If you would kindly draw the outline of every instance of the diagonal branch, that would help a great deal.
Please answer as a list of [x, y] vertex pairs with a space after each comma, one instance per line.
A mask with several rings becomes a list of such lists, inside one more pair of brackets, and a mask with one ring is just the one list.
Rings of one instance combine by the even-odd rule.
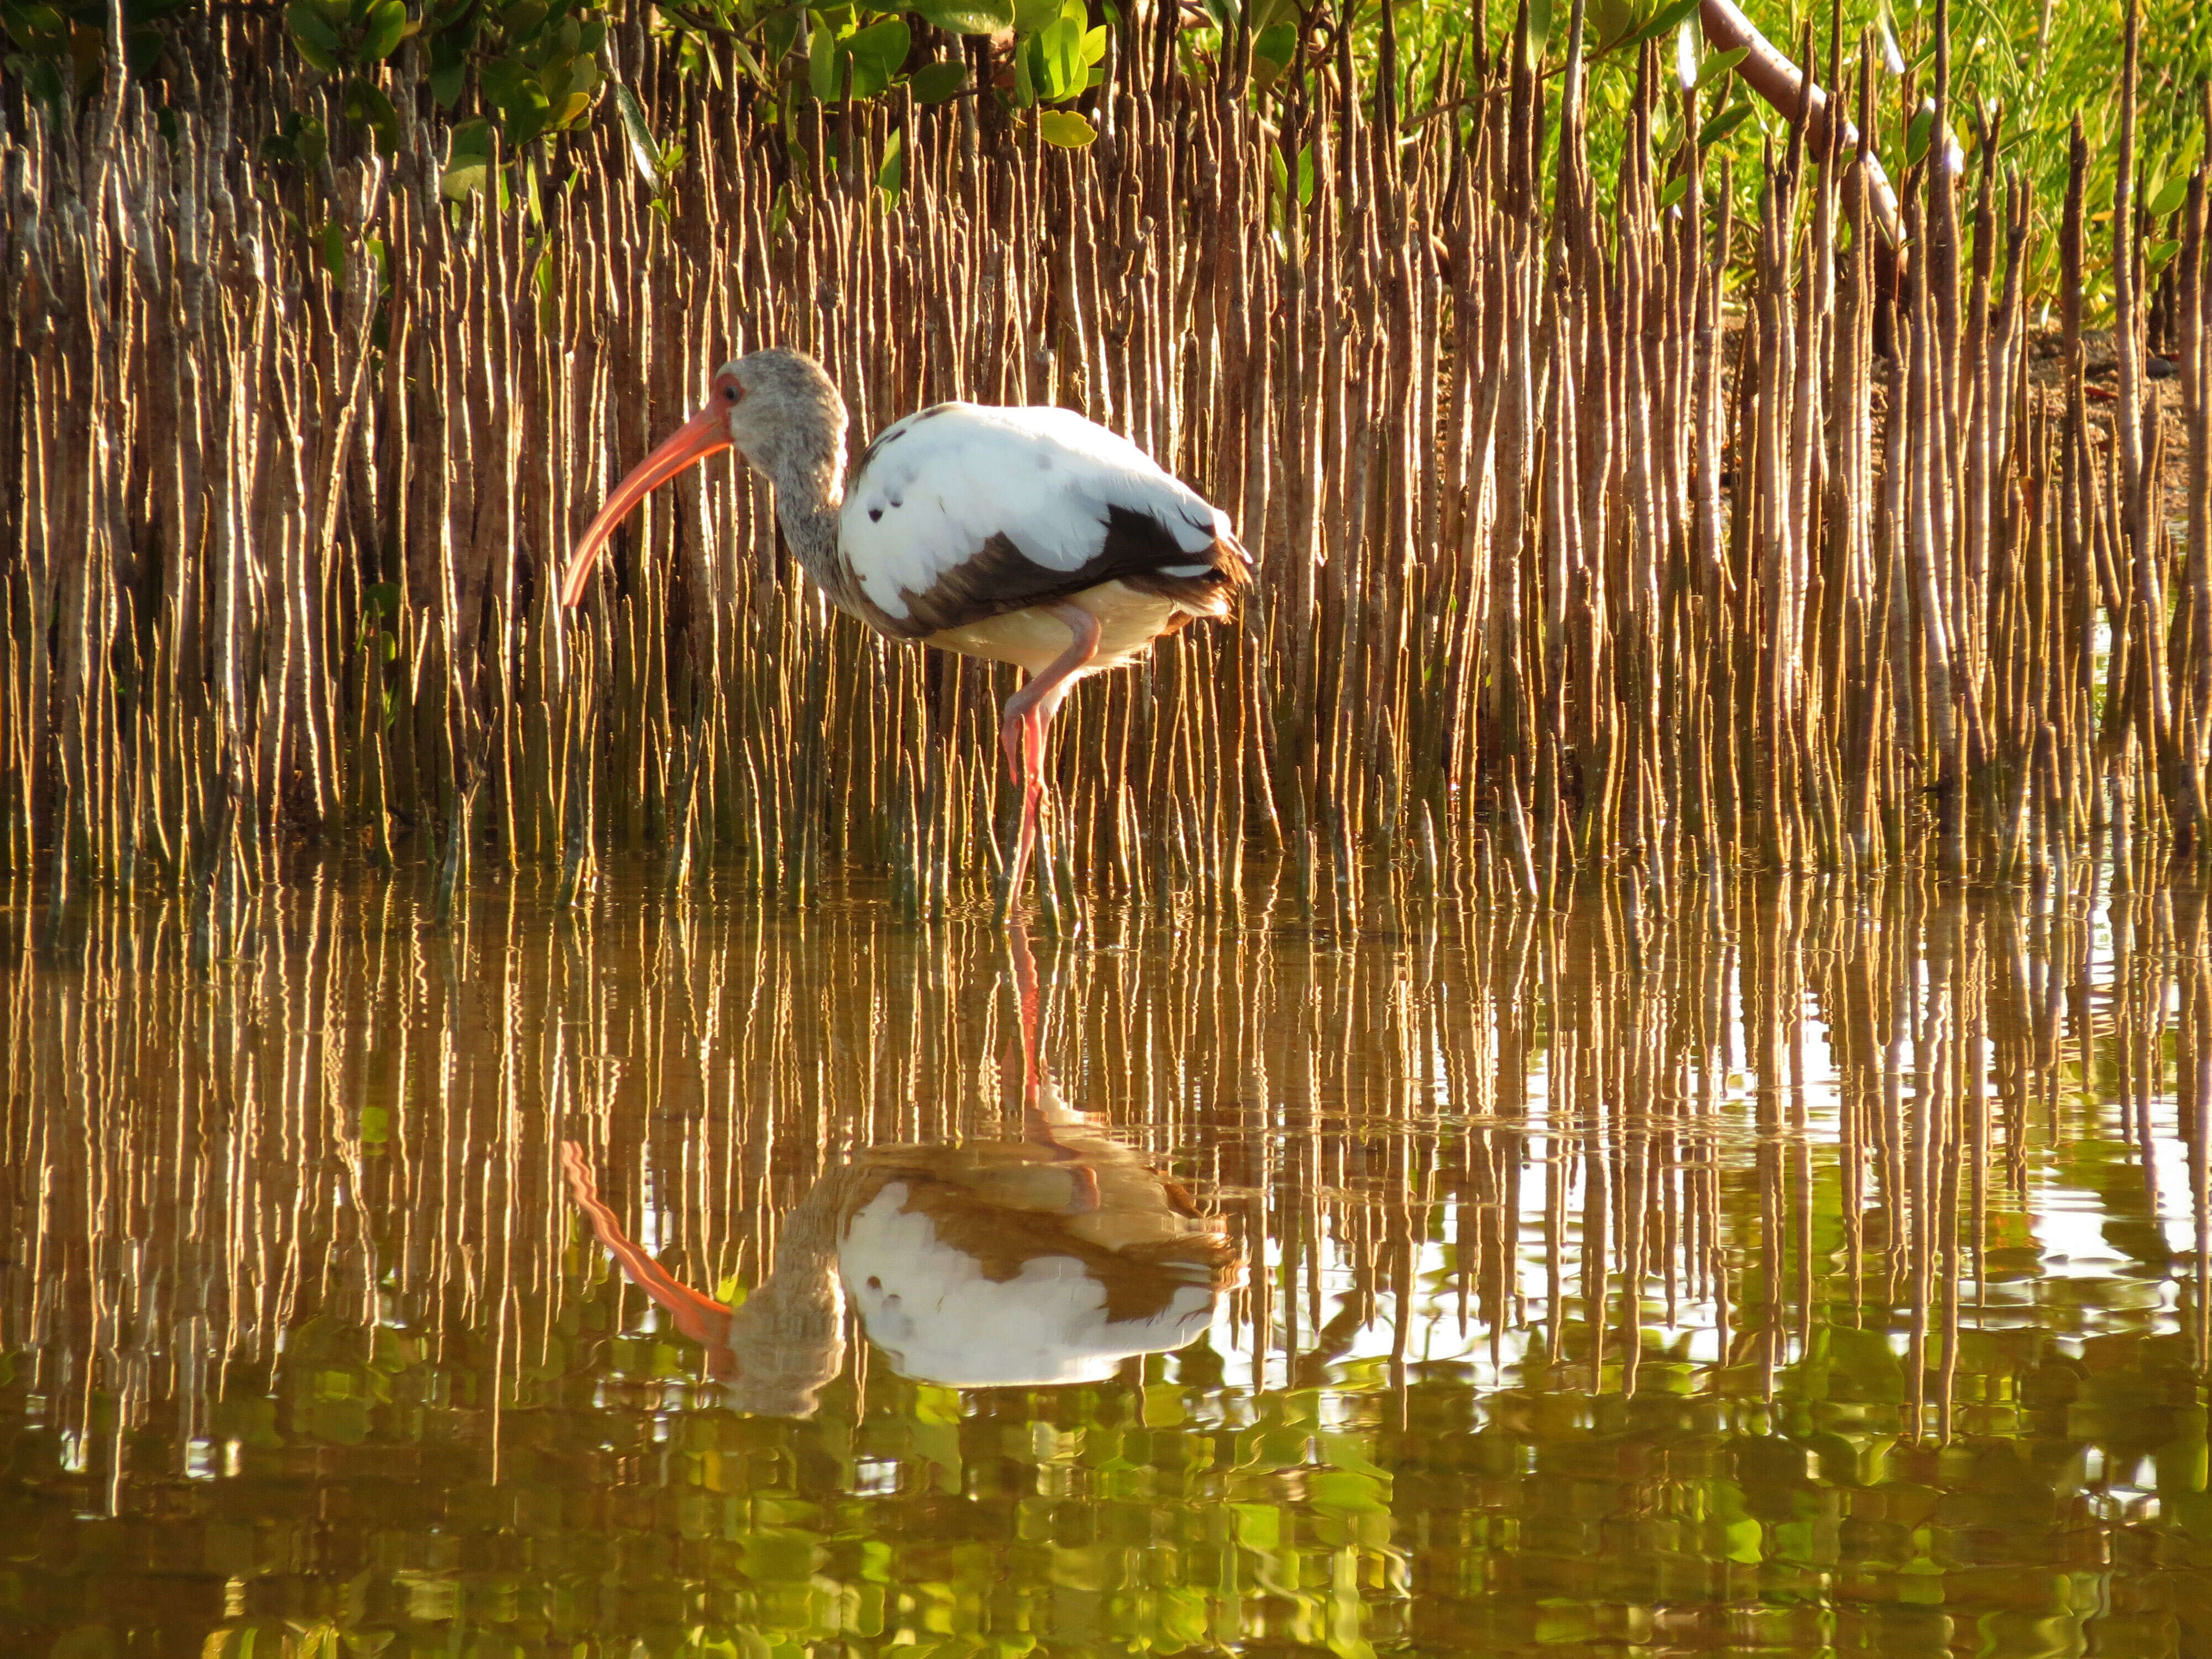
[[[1808, 139], [1815, 155], [1830, 151], [1831, 95], [1815, 84], [1807, 92], [1805, 75], [1759, 32], [1734, 0], [1700, 0], [1699, 15], [1705, 41], [1715, 51], [1745, 51], [1735, 70], [1766, 103], [1794, 123], [1804, 109]], [[1905, 257], [1902, 218], [1894, 189], [1881, 165], [1852, 121], [1838, 116], [1840, 130], [1834, 153], [1857, 149], [1868, 178], [1867, 197], [1884, 252], [1901, 266]]]

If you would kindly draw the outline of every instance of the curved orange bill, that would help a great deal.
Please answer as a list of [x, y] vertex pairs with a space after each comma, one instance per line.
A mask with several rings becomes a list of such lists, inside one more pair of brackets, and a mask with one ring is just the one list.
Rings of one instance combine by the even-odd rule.
[[616, 526], [650, 491], [695, 463], [731, 446], [725, 410], [710, 404], [656, 448], [620, 482], [578, 542], [564, 574], [562, 603], [573, 606], [580, 601], [598, 555]]
[[679, 1282], [623, 1232], [618, 1218], [597, 1193], [595, 1182], [581, 1146], [565, 1139], [560, 1146], [559, 1161], [573, 1200], [584, 1212], [595, 1235], [626, 1276], [673, 1316], [678, 1331], [709, 1351], [711, 1368], [718, 1371], [732, 1362], [728, 1352], [730, 1307]]

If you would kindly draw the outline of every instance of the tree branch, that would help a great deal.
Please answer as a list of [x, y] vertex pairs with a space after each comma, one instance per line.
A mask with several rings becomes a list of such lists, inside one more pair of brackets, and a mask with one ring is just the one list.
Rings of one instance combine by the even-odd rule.
[[[1734, 70], [1768, 105], [1794, 124], [1802, 107], [1806, 109], [1807, 137], [1817, 155], [1828, 147], [1831, 98], [1815, 84], [1806, 99], [1806, 76], [1759, 33], [1734, 0], [1700, 0], [1699, 15], [1706, 45], [1717, 52], [1743, 50], [1746, 54]], [[1869, 184], [1867, 197], [1884, 250], [1900, 264], [1904, 257], [1902, 217], [1893, 187], [1869, 143], [1863, 156]], [[1862, 138], [1854, 123], [1841, 117], [1838, 155], [1859, 150]]]

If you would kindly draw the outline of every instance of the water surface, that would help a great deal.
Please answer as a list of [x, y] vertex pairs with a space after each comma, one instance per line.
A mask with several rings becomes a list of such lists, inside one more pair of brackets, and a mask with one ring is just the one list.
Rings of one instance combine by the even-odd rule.
[[529, 882], [484, 884], [443, 927], [410, 884], [331, 879], [258, 900], [229, 957], [198, 974], [179, 909], [103, 901], [52, 927], [21, 889], [1, 915], [0, 1654], [67, 1656], [1124, 1654], [2212, 1654], [2212, 1498], [2206, 1493], [2206, 1136], [2212, 952], [2194, 892], [2108, 892], [2087, 871], [2075, 892], [1944, 891], [1911, 884], [1727, 884], [1673, 897], [1613, 888], [1546, 915], [1382, 904], [1346, 933], [1258, 901], [1237, 918], [1105, 916], [1085, 938], [1012, 939], [981, 919], [915, 925], [867, 891], [788, 912], [711, 885], [684, 900], [620, 877], [574, 916]]

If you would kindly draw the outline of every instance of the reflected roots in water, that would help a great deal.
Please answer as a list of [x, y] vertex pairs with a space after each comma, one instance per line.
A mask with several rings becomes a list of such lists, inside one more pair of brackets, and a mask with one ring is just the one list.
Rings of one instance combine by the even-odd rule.
[[196, 975], [173, 910], [93, 906], [61, 955], [33, 954], [27, 893], [0, 912], [7, 1102], [0, 1122], [1, 1653], [219, 1655], [1304, 1652], [2212, 1653], [2212, 1522], [2205, 1446], [2209, 948], [2197, 894], [2083, 887], [2039, 896], [1808, 882], [1713, 887], [1670, 915], [1624, 887], [1560, 913], [1378, 912], [1364, 934], [1109, 917], [1075, 945], [962, 921], [913, 926], [861, 891], [798, 915], [614, 884], [580, 924], [523, 890], [488, 886], [445, 928], [392, 884], [331, 884], [265, 900], [233, 963]]

